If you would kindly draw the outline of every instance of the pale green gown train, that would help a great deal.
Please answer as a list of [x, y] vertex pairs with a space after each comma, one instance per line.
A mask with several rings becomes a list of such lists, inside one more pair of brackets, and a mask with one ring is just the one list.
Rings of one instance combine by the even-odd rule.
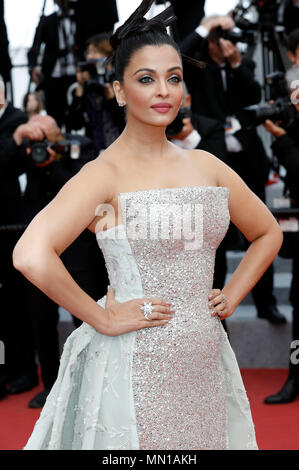
[[[166, 188], [120, 193], [119, 198], [122, 223], [96, 235], [105, 259], [111, 285], [119, 302], [141, 297], [161, 297], [172, 303], [176, 315], [166, 326], [144, 329], [115, 337], [102, 335], [85, 323], [72, 333], [65, 343], [58, 376], [25, 449], [87, 449], [110, 450], [149, 449], [161, 450], [244, 449], [257, 449], [254, 426], [248, 401], [237, 362], [219, 317], [212, 317], [208, 304], [208, 295], [212, 287], [216, 249], [227, 232], [230, 218], [228, 209], [229, 191], [228, 187], [192, 186], [188, 187]], [[97, 301], [104, 309], [106, 296]]]

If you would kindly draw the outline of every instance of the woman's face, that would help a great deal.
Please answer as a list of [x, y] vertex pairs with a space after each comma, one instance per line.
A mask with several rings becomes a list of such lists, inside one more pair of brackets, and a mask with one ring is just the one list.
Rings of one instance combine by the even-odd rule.
[[114, 82], [114, 89], [117, 95], [118, 101], [122, 101], [126, 104], [127, 110], [127, 120], [131, 116], [140, 121], [155, 126], [163, 127], [168, 125], [175, 119], [181, 104], [183, 97], [183, 73], [181, 60], [176, 50], [170, 45], [164, 45], [160, 46], [145, 46], [135, 52], [125, 70], [122, 86], [119, 82]]

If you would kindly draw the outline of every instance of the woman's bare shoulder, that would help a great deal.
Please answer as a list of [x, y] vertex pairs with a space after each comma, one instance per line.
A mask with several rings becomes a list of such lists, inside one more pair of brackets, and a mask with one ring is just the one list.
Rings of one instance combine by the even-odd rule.
[[111, 173], [111, 174], [116, 171], [116, 166], [113, 162], [113, 159], [109, 158], [103, 153], [97, 157], [93, 160], [86, 162], [80, 171], [86, 171], [92, 173], [94, 172], [99, 173]]
[[191, 151], [190, 150], [193, 160], [204, 169], [204, 171], [212, 176], [215, 182], [215, 185], [219, 186], [228, 187], [230, 190], [231, 194], [235, 194], [241, 191], [245, 192], [250, 191], [246, 184], [240, 177], [229, 165], [213, 154], [203, 150], [198, 150], [196, 149]]
[[227, 166], [223, 161], [213, 154], [203, 150], [197, 149], [193, 150], [189, 150], [189, 154], [195, 166], [196, 166], [200, 169], [202, 174], [204, 172], [207, 178], [214, 182], [214, 185], [218, 186], [222, 185], [219, 178], [225, 165]]
[[212, 168], [216, 168], [219, 164], [224, 163], [224, 162], [215, 155], [211, 153], [204, 150], [198, 149], [192, 149], [194, 150], [189, 150], [191, 156], [198, 161], [202, 161], [210, 167]]
[[114, 164], [112, 159], [104, 158], [102, 154], [93, 160], [86, 163], [80, 170], [73, 178], [77, 179], [79, 184], [85, 185], [87, 182], [90, 189], [95, 188], [101, 188], [107, 192], [105, 199], [110, 199], [112, 196], [114, 184], [116, 180], [117, 172], [117, 166]]

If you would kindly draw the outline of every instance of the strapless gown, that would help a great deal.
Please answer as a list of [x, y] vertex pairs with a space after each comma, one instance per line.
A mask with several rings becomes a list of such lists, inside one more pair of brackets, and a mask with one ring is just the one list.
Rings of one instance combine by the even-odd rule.
[[[69, 336], [64, 345], [58, 376], [24, 450], [46, 449], [149, 450], [191, 450], [257, 449], [255, 431], [249, 403], [235, 355], [219, 317], [210, 316], [208, 295], [212, 287], [216, 249], [227, 232], [230, 219], [228, 207], [229, 191], [228, 187], [192, 186], [135, 191], [119, 194], [120, 211], [122, 223], [104, 231], [97, 232], [96, 237], [104, 256], [111, 286], [114, 290], [116, 300], [122, 302], [141, 297], [158, 297], [168, 300], [176, 312], [174, 318], [164, 326], [143, 329], [114, 337], [101, 334], [85, 322]], [[106, 295], [96, 302], [105, 309]]]

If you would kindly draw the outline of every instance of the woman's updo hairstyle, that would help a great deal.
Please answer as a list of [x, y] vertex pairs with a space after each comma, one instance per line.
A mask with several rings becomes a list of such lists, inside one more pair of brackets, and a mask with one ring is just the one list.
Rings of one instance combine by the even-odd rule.
[[132, 56], [137, 50], [145, 46], [149, 45], [153, 46], [170, 45], [175, 49], [180, 57], [202, 68], [203, 63], [187, 57], [181, 54], [178, 44], [174, 40], [167, 32], [167, 27], [176, 21], [176, 17], [171, 6], [166, 9], [156, 16], [148, 20], [143, 16], [147, 13], [155, 0], [143, 0], [141, 4], [125, 22], [124, 24], [117, 28], [110, 38], [110, 43], [113, 49], [113, 54], [109, 57], [108, 62], [111, 62], [114, 68], [114, 78], [122, 83], [125, 69], [129, 63]]

